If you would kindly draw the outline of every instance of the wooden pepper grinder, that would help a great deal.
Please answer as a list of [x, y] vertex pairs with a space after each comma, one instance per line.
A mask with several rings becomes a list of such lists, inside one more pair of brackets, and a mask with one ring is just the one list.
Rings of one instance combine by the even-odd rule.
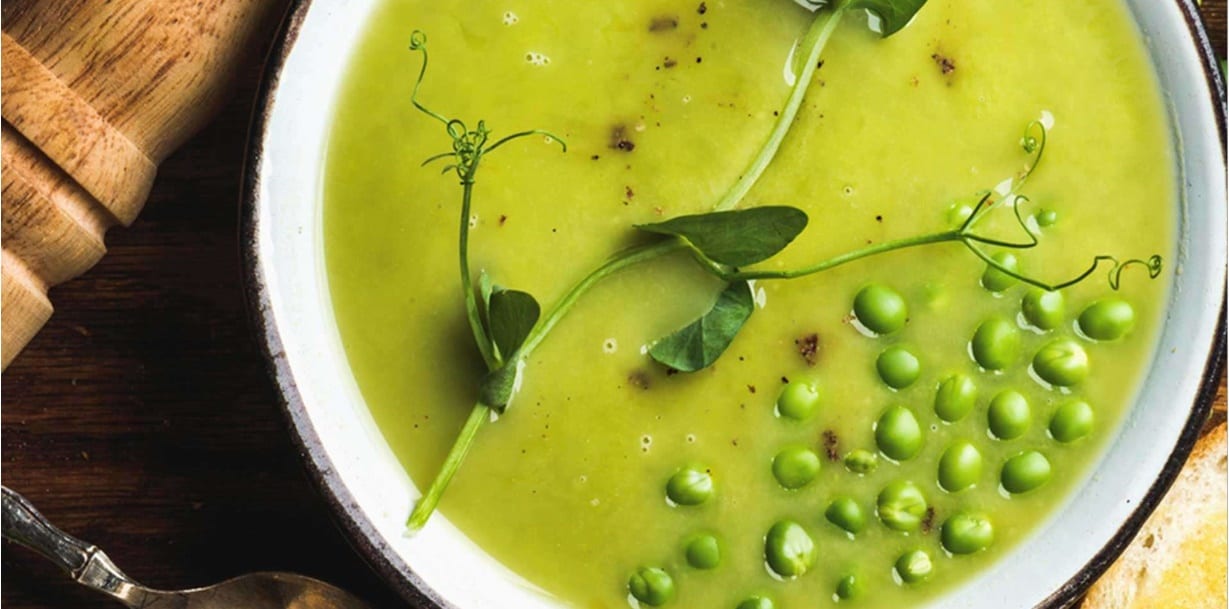
[[54, 311], [46, 290], [90, 269], [105, 253], [104, 234], [111, 225], [132, 223], [146, 200], [160, 162], [211, 119], [223, 103], [238, 67], [259, 58], [283, 12], [285, 0], [5, 0], [0, 18], [3, 31], [0, 91], [0, 138], [2, 233], [0, 368], [6, 367], [45, 323]]

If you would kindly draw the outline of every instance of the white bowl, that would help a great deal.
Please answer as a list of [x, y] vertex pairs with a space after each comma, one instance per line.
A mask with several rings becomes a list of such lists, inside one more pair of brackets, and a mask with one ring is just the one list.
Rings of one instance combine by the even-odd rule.
[[[322, 189], [326, 141], [345, 71], [376, 0], [305, 1], [294, 8], [270, 61], [255, 120], [245, 181], [244, 244], [251, 308], [274, 376], [309, 468], [358, 550], [413, 605], [463, 608], [553, 608], [561, 605], [493, 560], [439, 515], [413, 540], [403, 536], [405, 518], [418, 492], [379, 432], [349, 372], [329, 297], [323, 252]], [[1191, 1], [1128, 0], [1161, 78], [1178, 154], [1181, 191], [1178, 253], [1169, 306], [1156, 357], [1134, 407], [1084, 484], [1042, 528], [989, 569], [932, 604], [952, 608], [1064, 607], [1074, 601], [1125, 547], [1172, 482], [1206, 419], [1224, 351], [1223, 307], [1226, 275], [1226, 211], [1223, 84]]]

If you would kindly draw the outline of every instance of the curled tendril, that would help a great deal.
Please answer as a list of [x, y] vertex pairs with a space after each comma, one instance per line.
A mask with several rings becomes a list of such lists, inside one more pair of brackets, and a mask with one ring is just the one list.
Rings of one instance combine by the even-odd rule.
[[1041, 119], [1035, 119], [1027, 124], [1020, 141], [1021, 147], [1031, 158], [1016, 183], [1016, 191], [1023, 185], [1039, 166], [1043, 158], [1047, 143], [1048, 131]]
[[[1039, 238], [1029, 225], [1023, 216], [1021, 210], [1023, 205], [1030, 202], [1029, 197], [1022, 195], [1013, 195], [1012, 206], [1016, 221], [1029, 240], [1022, 242], [1007, 241], [985, 237], [972, 232], [969, 228], [972, 224], [967, 220], [961, 231], [962, 238], [966, 240], [993, 246], [1017, 249], [1028, 249], [1039, 245]], [[986, 203], [989, 198], [988, 194], [982, 197], [974, 211], [970, 216], [970, 221], [981, 210], [989, 210], [990, 206]]]
[[446, 125], [449, 123], [448, 119], [441, 115], [429, 109], [418, 101], [419, 90], [424, 79], [429, 61], [429, 57], [427, 49], [427, 41], [426, 34], [419, 30], [414, 30], [411, 35], [411, 41], [409, 47], [410, 51], [419, 51], [422, 55], [422, 63], [411, 94], [411, 103], [420, 111], [438, 120]]
[[490, 153], [504, 144], [513, 140], [532, 135], [541, 135], [550, 139], [552, 143], [559, 143], [563, 152], [567, 152], [567, 146], [566, 141], [551, 132], [543, 130], [533, 129], [512, 134], [504, 137], [497, 141], [485, 151]]
[[1114, 268], [1110, 272], [1109, 282], [1112, 289], [1117, 290], [1119, 287], [1121, 274], [1127, 267], [1134, 264], [1143, 265], [1146, 269], [1150, 279], [1154, 279], [1159, 276], [1163, 269], [1163, 260], [1161, 256], [1154, 254], [1146, 260], [1136, 259], [1131, 259], [1121, 262], [1114, 260], [1115, 264]]
[[414, 30], [411, 34], [410, 50], [414, 50], [425, 49], [426, 43], [427, 41], [426, 34], [420, 30]]
[[452, 158], [455, 162], [444, 167], [443, 174], [453, 170], [464, 184], [472, 184], [478, 164], [483, 155], [493, 151], [513, 140], [532, 135], [543, 135], [560, 144], [563, 151], [567, 150], [566, 142], [555, 134], [541, 130], [526, 130], [506, 136], [487, 146], [491, 133], [483, 120], [478, 121], [477, 126], [471, 130], [462, 120], [454, 118], [450, 119], [426, 107], [418, 98], [420, 88], [424, 79], [429, 61], [426, 34], [418, 29], [411, 33], [409, 49], [422, 53], [422, 63], [411, 94], [411, 102], [416, 109], [444, 124], [446, 132], [453, 142], [451, 151], [430, 156], [422, 162], [423, 167], [437, 160]]
[[1039, 164], [1046, 145], [1047, 135], [1048, 131], [1041, 120], [1032, 120], [1026, 127], [1020, 143], [1024, 151], [1034, 157], [1030, 165], [1033, 169]]
[[1155, 279], [1163, 271], [1163, 261], [1161, 256], [1155, 254], [1146, 260], [1138, 259], [1130, 259], [1122, 261], [1111, 255], [1096, 255], [1088, 268], [1071, 279], [1057, 284], [1048, 284], [1017, 272], [1003, 265], [980, 249], [966, 241], [965, 246], [989, 265], [1006, 274], [1030, 285], [1049, 291], [1057, 291], [1078, 284], [1096, 272], [1103, 262], [1113, 263], [1107, 275], [1108, 283], [1111, 289], [1115, 291], [1119, 290], [1122, 272], [1131, 265], [1143, 265], [1147, 270], [1150, 279]]
[[1039, 166], [1043, 158], [1047, 142], [1047, 130], [1041, 120], [1033, 120], [1026, 126], [1019, 145], [1031, 158], [1017, 177], [1004, 182], [1009, 185], [1005, 192], [999, 193], [995, 190], [983, 191], [975, 208], [959, 229], [962, 234], [969, 235], [973, 226], [1001, 203], [1011, 204], [1015, 208], [1017, 217], [1032, 241], [1030, 245], [1011, 245], [977, 237], [972, 238], [987, 244], [1018, 248], [1036, 246], [1036, 237], [1019, 215], [1019, 204], [1028, 200], [1018, 193]]
[[[982, 192], [976, 206], [957, 231], [960, 241], [974, 254], [992, 267], [1005, 274], [1030, 285], [1049, 291], [1056, 291], [1079, 283], [1095, 273], [1102, 263], [1109, 262], [1113, 265], [1108, 272], [1108, 282], [1112, 290], [1119, 290], [1122, 272], [1129, 266], [1142, 265], [1146, 267], [1150, 278], [1155, 279], [1163, 270], [1163, 261], [1160, 255], [1154, 255], [1146, 260], [1134, 258], [1122, 261], [1112, 255], [1096, 255], [1088, 268], [1070, 280], [1055, 284], [1049, 284], [1020, 273], [997, 261], [976, 244], [1015, 249], [1029, 249], [1039, 245], [1039, 237], [1028, 224], [1020, 209], [1031, 201], [1028, 197], [1018, 194], [1019, 190], [1040, 164], [1046, 146], [1047, 130], [1041, 120], [1034, 120], [1027, 125], [1020, 142], [1022, 149], [1032, 157], [1019, 177], [1006, 192], [996, 199], [994, 190]], [[973, 232], [973, 226], [1001, 204], [1011, 205], [1017, 222], [1027, 239], [1023, 241], [1010, 241], [986, 237]]]

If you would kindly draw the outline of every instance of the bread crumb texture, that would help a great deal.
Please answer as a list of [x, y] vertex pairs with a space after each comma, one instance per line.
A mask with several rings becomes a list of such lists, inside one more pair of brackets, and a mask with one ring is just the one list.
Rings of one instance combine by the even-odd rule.
[[1229, 605], [1226, 584], [1229, 523], [1226, 441], [1226, 427], [1223, 423], [1199, 441], [1183, 471], [1160, 506], [1147, 522], [1124, 554], [1091, 589], [1083, 605], [1083, 609], [1222, 609]]

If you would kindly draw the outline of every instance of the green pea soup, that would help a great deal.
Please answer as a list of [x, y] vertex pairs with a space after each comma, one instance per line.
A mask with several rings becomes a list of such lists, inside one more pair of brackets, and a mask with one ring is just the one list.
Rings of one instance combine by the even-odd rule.
[[[683, 254], [633, 268], [606, 280], [579, 301], [525, 365], [523, 384], [506, 414], [485, 427], [441, 503], [441, 512], [488, 553], [569, 607], [620, 608], [629, 605], [628, 579], [645, 567], [666, 571], [675, 587], [666, 607], [730, 607], [758, 595], [782, 608], [829, 607], [857, 591], [857, 606], [872, 609], [916, 605], [940, 596], [1007, 555], [1071, 495], [1118, 426], [1153, 352], [1169, 279], [1128, 268], [1115, 294], [1101, 272], [1064, 291], [1053, 329], [1039, 330], [1020, 313], [1028, 285], [982, 287], [985, 264], [955, 242], [887, 253], [805, 278], [755, 283], [758, 308], [730, 348], [710, 370], [675, 375], [650, 361], [644, 347], [703, 313], [722, 286]], [[518, 140], [482, 160], [470, 219], [471, 264], [498, 284], [528, 291], [548, 306], [606, 257], [633, 241], [632, 225], [709, 210], [758, 150], [789, 92], [793, 50], [811, 15], [787, 0], [568, 2], [397, 0], [380, 7], [352, 60], [327, 151], [324, 230], [330, 293], [351, 369], [384, 436], [420, 489], [433, 479], [475, 399], [481, 368], [466, 323], [456, 257], [460, 194], [456, 177], [419, 163], [451, 146], [439, 125], [414, 110], [408, 101], [421, 60], [406, 49], [413, 29], [428, 33], [432, 58], [420, 98], [433, 109], [504, 133], [547, 128], [567, 141], [567, 153], [543, 137]], [[1044, 161], [1026, 184], [1024, 214], [1046, 209], [1038, 247], [1015, 252], [1021, 271], [1049, 281], [1076, 276], [1098, 254], [1168, 257], [1173, 248], [1175, 177], [1160, 96], [1138, 32], [1119, 0], [931, 0], [906, 30], [882, 40], [853, 12], [837, 28], [799, 115], [776, 160], [741, 205], [792, 205], [807, 211], [811, 224], [789, 248], [762, 267], [793, 268], [870, 244], [944, 230], [957, 208], [1023, 169], [1022, 128], [1044, 112], [1053, 119]], [[814, 566], [795, 579], [774, 575], [765, 563], [765, 535], [783, 520], [797, 523], [815, 542]], [[872, 282], [899, 292], [909, 311], [901, 329], [878, 336], [859, 326], [851, 312], [857, 292]], [[1030, 368], [1035, 353], [1060, 338], [1074, 341], [1087, 353], [1088, 377], [1068, 389], [1047, 383]], [[1133, 307], [1133, 325], [1122, 339], [1092, 341], [1075, 322], [1085, 308], [1112, 295]], [[894, 531], [875, 510], [880, 491], [906, 481], [920, 489], [927, 506], [917, 530]], [[1019, 330], [1015, 349], [995, 348], [997, 371], [978, 365], [969, 346], [980, 325], [1003, 318]], [[1028, 400], [1028, 413], [1003, 440], [989, 430], [991, 398], [1008, 389]], [[693, 505], [667, 500], [668, 480], [686, 467], [711, 475], [711, 496]], [[881, 352], [901, 348], [916, 357], [916, 377], [891, 388], [876, 367]], [[814, 384], [820, 400], [802, 416], [782, 416], [776, 401], [789, 380]], [[960, 373], [976, 387], [972, 406], [934, 408], [940, 382]], [[774, 457], [804, 448], [821, 457], [790, 468], [788, 489], [774, 474]], [[1074, 399], [1092, 406], [1056, 423], [1063, 442], [1051, 436], [1051, 416]], [[919, 437], [877, 439], [876, 425], [884, 416]], [[1020, 228], [1000, 209], [986, 229], [1008, 237]], [[702, 535], [711, 558], [698, 568], [691, 543]], [[941, 456], [954, 445], [947, 486], [939, 484]], [[965, 553], [945, 550], [942, 524], [961, 513], [947, 533]], [[1046, 477], [1029, 469], [1035, 451], [1050, 464]], [[840, 516], [824, 516], [838, 498]]]

